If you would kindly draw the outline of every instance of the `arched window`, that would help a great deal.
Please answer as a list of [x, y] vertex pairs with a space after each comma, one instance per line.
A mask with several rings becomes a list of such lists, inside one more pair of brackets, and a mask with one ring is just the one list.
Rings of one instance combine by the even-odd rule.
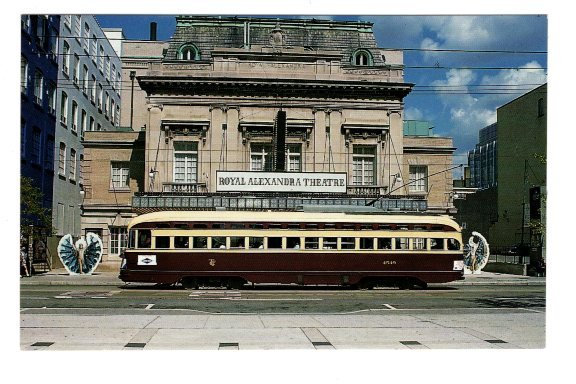
[[353, 55], [352, 56], [352, 60], [351, 60], [353, 65], [362, 66], [369, 66], [373, 65], [373, 60], [372, 56], [369, 51], [361, 49], [356, 51], [355, 51]]
[[193, 44], [188, 43], [181, 46], [178, 51], [178, 55], [177, 56], [178, 60], [192, 61], [199, 60], [200, 58], [200, 52], [197, 47]]

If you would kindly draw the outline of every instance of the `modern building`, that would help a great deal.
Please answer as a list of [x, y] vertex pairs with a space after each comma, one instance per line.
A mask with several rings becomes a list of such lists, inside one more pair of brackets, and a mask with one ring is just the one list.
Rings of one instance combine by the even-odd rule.
[[468, 160], [470, 172], [470, 177], [471, 187], [482, 189], [489, 188], [497, 185], [497, 133], [498, 125], [495, 123], [483, 128], [479, 132], [479, 142], [472, 151], [468, 152]]
[[122, 86], [121, 61], [93, 15], [61, 15], [60, 36], [58, 51], [58, 69], [57, 94], [53, 106], [57, 121], [54, 140], [55, 155], [55, 167], [52, 209], [53, 213], [53, 225], [57, 238], [69, 233], [76, 237], [81, 235], [80, 217], [84, 194], [82, 170], [81, 166], [84, 154], [83, 143], [85, 133], [89, 131], [114, 131], [120, 123], [120, 94]]
[[[465, 228], [465, 236], [472, 231], [482, 232], [495, 252], [520, 245], [527, 250], [532, 247], [531, 255], [539, 254], [541, 248], [545, 249], [545, 238], [543, 230], [545, 227], [547, 118], [546, 114], [547, 94], [547, 84], [544, 84], [497, 109], [497, 123], [486, 128], [486, 139], [480, 142], [476, 149], [490, 144], [492, 148], [496, 148], [493, 168], [490, 164], [489, 155], [483, 163], [488, 166], [479, 167], [481, 174], [489, 175], [490, 168], [494, 170], [493, 184], [487, 184], [491, 177], [483, 178], [481, 185], [486, 187], [466, 196], [466, 200], [454, 200], [458, 211], [457, 218]], [[469, 163], [471, 169], [476, 167]]]
[[41, 191], [43, 197], [42, 206], [47, 209], [52, 209], [52, 204], [54, 173], [54, 162], [56, 114], [56, 90], [58, 74], [58, 45], [60, 21], [60, 16], [54, 15], [21, 15], [21, 24], [21, 144], [20, 148], [21, 166], [21, 176], [33, 179], [33, 185]]
[[122, 41], [122, 75], [126, 85], [122, 88], [121, 123], [128, 132], [104, 133], [87, 133], [85, 143], [85, 196], [82, 221], [82, 230], [102, 233], [106, 250], [104, 261], [119, 262], [117, 253], [126, 242], [126, 226], [134, 215], [155, 210], [210, 209], [294, 210], [303, 205], [372, 205], [383, 210], [448, 212], [447, 193], [452, 189], [452, 173], [446, 170], [452, 165], [453, 139], [433, 136], [432, 129], [405, 133], [403, 117], [404, 99], [414, 85], [404, 82], [403, 51], [379, 48], [370, 23], [321, 20], [178, 16], [175, 33], [168, 42], [148, 41]]

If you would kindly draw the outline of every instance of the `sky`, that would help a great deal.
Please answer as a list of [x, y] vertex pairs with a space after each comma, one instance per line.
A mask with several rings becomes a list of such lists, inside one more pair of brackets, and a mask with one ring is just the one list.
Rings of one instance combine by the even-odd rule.
[[[432, 123], [436, 135], [452, 137], [456, 148], [454, 164], [466, 164], [466, 154], [478, 141], [478, 130], [496, 122], [497, 108], [547, 82], [548, 19], [547, 15], [472, 15], [339, 15], [331, 16], [285, 13], [276, 15], [259, 15], [274, 17], [295, 17], [372, 22], [378, 47], [404, 49], [405, 82], [414, 84], [413, 90], [405, 99], [405, 120], [425, 120]], [[101, 27], [122, 28], [127, 39], [149, 39], [150, 22], [157, 22], [157, 40], [169, 40], [175, 29], [175, 17], [171, 15], [121, 15], [95, 15]], [[462, 170], [457, 168], [455, 177], [461, 177]], [[240, 14], [221, 14], [231, 16], [247, 16]]]

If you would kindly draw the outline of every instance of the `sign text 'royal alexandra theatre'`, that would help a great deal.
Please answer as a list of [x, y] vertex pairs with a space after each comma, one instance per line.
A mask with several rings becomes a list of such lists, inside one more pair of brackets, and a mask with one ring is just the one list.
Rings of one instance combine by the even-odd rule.
[[247, 172], [225, 171], [217, 171], [217, 192], [299, 192], [322, 193], [346, 193], [347, 181], [347, 173], [323, 173], [271, 172]]

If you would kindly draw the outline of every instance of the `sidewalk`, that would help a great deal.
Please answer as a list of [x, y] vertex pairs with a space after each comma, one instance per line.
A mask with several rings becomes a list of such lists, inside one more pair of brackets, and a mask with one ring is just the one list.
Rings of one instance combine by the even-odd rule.
[[[118, 279], [118, 271], [97, 271], [90, 275], [69, 275], [65, 269], [61, 268], [45, 273], [38, 274], [28, 277], [22, 277], [20, 280], [20, 285], [102, 285], [121, 286], [127, 284]], [[473, 275], [466, 275], [464, 280], [440, 284], [443, 285], [455, 286], [468, 285], [493, 285], [497, 284], [504, 285], [546, 285], [546, 277], [538, 277], [507, 274], [488, 272], [482, 272], [481, 274]]]

